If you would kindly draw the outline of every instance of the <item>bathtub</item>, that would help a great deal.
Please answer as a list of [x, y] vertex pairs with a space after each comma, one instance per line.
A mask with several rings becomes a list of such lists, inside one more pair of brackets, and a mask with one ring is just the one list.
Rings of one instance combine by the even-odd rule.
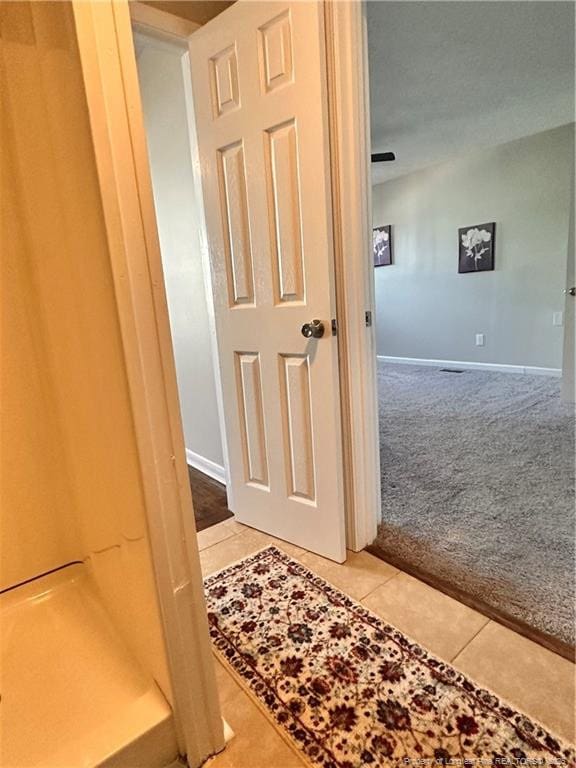
[[0, 595], [0, 689], [2, 696], [0, 708], [0, 767], [7, 768], [43, 767], [50, 768], [89, 768], [102, 765], [108, 768], [161, 768], [176, 758], [177, 750], [172, 711], [153, 679], [143, 671], [122, 641], [104, 608], [83, 565], [73, 564]]

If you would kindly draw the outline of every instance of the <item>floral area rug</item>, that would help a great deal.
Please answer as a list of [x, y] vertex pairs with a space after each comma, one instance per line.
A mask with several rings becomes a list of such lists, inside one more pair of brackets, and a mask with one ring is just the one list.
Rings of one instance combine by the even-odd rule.
[[491, 692], [484, 690], [316, 575], [274, 547], [269, 547], [205, 579], [211, 637], [216, 651], [232, 667], [236, 675], [310, 763], [323, 768], [351, 768], [405, 765], [576, 765], [575, 751], [534, 721], [512, 709]]

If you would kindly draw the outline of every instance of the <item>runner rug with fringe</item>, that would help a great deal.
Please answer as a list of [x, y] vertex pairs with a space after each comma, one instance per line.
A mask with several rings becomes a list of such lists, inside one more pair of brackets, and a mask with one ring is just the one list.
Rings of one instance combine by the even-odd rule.
[[275, 547], [269, 547], [205, 579], [211, 638], [218, 654], [231, 666], [236, 676], [311, 765], [326, 768], [352, 768], [403, 765], [576, 765], [576, 754], [573, 748], [535, 722], [435, 657], [395, 629]]

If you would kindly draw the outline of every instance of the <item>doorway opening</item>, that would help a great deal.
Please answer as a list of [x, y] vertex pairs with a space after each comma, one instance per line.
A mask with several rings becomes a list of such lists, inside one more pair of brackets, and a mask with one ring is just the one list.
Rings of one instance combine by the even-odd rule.
[[[234, 4], [207, 24], [181, 36], [178, 46], [139, 29], [135, 41], [153, 187], [188, 461], [195, 469], [221, 481], [226, 474], [228, 505], [239, 522], [340, 562], [345, 560], [345, 516], [341, 470], [341, 437], [335, 279], [333, 266], [329, 130], [324, 43], [324, 7], [320, 4], [298, 4], [275, 16], [274, 7], [264, 4]], [[206, 518], [215, 523], [228, 514], [215, 487], [191, 471], [195, 502], [201, 507], [206, 499]]]
[[381, 522], [371, 551], [497, 620], [568, 656], [574, 647], [574, 371], [565, 351], [574, 345], [572, 282], [567, 273], [573, 258], [573, 244], [574, 102], [574, 6], [562, 3], [367, 3], [373, 152], [395, 152], [395, 161], [373, 163], [373, 217], [381, 474]]

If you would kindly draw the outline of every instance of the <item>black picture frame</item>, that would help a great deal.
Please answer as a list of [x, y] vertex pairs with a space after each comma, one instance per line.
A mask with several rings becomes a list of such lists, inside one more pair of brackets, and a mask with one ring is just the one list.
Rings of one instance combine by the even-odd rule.
[[373, 247], [374, 267], [388, 266], [393, 264], [392, 245], [392, 225], [382, 225], [373, 229]]
[[458, 273], [474, 273], [486, 271], [493, 271], [495, 267], [495, 242], [496, 222], [491, 222], [459, 228], [458, 233]]

